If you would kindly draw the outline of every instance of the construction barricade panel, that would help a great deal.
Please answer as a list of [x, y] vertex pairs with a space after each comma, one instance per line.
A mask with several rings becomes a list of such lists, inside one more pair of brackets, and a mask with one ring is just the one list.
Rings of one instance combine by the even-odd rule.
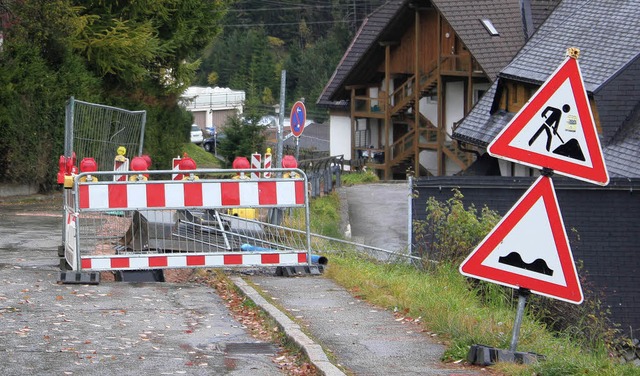
[[[309, 216], [306, 178], [300, 170], [297, 178], [236, 179], [153, 180], [155, 172], [148, 172], [149, 180], [117, 181], [102, 177], [100, 172], [94, 173], [96, 180], [87, 183], [82, 174], [75, 177], [73, 189], [65, 189], [65, 258], [73, 270], [104, 271], [202, 267], [283, 266], [309, 265], [311, 258], [310, 253]], [[269, 223], [270, 213], [277, 209], [281, 215], [295, 217], [302, 232], [293, 232], [277, 224]], [[253, 216], [238, 216], [245, 210], [254, 210]]]

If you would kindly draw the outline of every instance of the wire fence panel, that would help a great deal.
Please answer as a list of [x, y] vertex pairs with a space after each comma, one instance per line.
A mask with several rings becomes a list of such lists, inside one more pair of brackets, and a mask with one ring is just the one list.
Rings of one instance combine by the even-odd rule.
[[[111, 172], [82, 173], [76, 176], [73, 189], [66, 189], [65, 220], [66, 247], [64, 257], [73, 270], [100, 271], [207, 267], [258, 266], [288, 266], [309, 265], [311, 258], [308, 220], [309, 216], [306, 175], [300, 170], [295, 170], [295, 178], [156, 180], [152, 178], [168, 175], [169, 171], [146, 171], [144, 179], [113, 181]], [[303, 221], [305, 232], [291, 232], [284, 227], [265, 223], [273, 210], [296, 212]], [[193, 170], [184, 173], [236, 173], [240, 170]], [[129, 176], [138, 176], [136, 172], [125, 172]]]
[[114, 158], [119, 147], [123, 145], [126, 149], [125, 157], [130, 159], [142, 154], [146, 119], [146, 111], [130, 111], [119, 108], [76, 100], [72, 97], [67, 103], [65, 125], [65, 156], [70, 157], [74, 151], [78, 161], [90, 156], [96, 160], [99, 171], [105, 171], [112, 170], [114, 165]]

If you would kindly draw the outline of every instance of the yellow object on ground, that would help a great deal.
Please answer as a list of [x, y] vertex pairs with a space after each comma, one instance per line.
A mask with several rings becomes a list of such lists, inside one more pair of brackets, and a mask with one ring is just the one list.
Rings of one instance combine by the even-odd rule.
[[257, 218], [257, 214], [256, 209], [250, 208], [239, 208], [235, 209], [230, 209], [228, 210], [228, 214], [242, 218], [248, 219], [252, 219], [252, 220]]

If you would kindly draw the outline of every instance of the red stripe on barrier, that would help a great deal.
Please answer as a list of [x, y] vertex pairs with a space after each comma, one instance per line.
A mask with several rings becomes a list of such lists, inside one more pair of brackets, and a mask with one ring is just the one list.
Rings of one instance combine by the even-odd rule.
[[129, 268], [130, 265], [129, 260], [130, 262], [129, 258], [113, 258], [109, 261], [111, 261], [111, 267], [114, 268]]
[[258, 183], [259, 199], [259, 205], [273, 205], [277, 204], [277, 193], [276, 182], [266, 182], [262, 181]]
[[84, 269], [91, 269], [92, 265], [91, 259], [81, 259], [81, 268]]
[[146, 188], [147, 202], [147, 207], [166, 207], [165, 192], [165, 184], [147, 184]]
[[221, 202], [223, 206], [240, 206], [240, 194], [239, 183], [235, 182], [221, 182]]
[[109, 208], [125, 208], [128, 206], [127, 195], [127, 185], [121, 184], [123, 185], [114, 185], [108, 185]]
[[205, 265], [205, 256], [203, 255], [198, 255], [196, 256], [187, 256], [186, 259], [186, 265], [189, 266], [200, 266]]
[[184, 187], [184, 198], [185, 206], [203, 206], [203, 196], [202, 183], [189, 182], [185, 182]]
[[243, 263], [243, 259], [242, 255], [224, 255], [224, 265], [240, 265]]
[[168, 266], [168, 258], [165, 256], [157, 256], [155, 257], [149, 257], [148, 261], [149, 265], [149, 267], [164, 267]]
[[79, 205], [81, 209], [89, 208], [89, 187], [85, 185], [80, 185], [79, 188]]
[[280, 260], [279, 254], [262, 254], [261, 257], [261, 263], [264, 264], [277, 264], [281, 261]]
[[301, 263], [306, 263], [307, 261], [307, 253], [299, 253], [298, 256], [298, 262]]
[[305, 202], [306, 191], [304, 183], [304, 181], [296, 181], [295, 184], [295, 203], [298, 204], [304, 204]]

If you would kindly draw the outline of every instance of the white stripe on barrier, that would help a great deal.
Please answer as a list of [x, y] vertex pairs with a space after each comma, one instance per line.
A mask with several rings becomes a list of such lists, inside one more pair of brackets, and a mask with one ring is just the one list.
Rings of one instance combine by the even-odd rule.
[[257, 182], [247, 182], [240, 185], [239, 188], [240, 197], [244, 198], [243, 199], [243, 204], [249, 206], [259, 206], [259, 191]]
[[277, 190], [276, 191], [276, 196], [277, 194], [276, 200], [284, 205], [290, 205], [295, 203], [296, 198], [295, 187], [287, 182], [281, 181], [276, 183]]
[[217, 183], [203, 183], [203, 192], [207, 192], [207, 194], [203, 194], [203, 205], [206, 207], [218, 207], [222, 206], [222, 191], [221, 184]]

